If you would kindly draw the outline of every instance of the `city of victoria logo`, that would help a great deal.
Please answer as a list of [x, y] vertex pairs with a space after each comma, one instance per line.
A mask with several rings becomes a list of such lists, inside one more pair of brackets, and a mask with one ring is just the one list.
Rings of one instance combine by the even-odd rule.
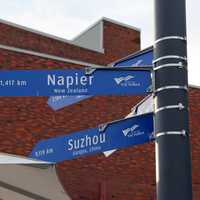
[[125, 137], [132, 137], [142, 135], [144, 134], [143, 130], [142, 132], [137, 128], [141, 127], [137, 124], [133, 125], [132, 127], [128, 128], [127, 128], [123, 130], [122, 131]]
[[130, 75], [129, 75], [125, 77], [114, 78], [115, 82], [119, 85], [120, 83], [125, 82], [134, 78], [134, 76]]
[[124, 135], [124, 136], [128, 136], [128, 134], [135, 131], [139, 126], [140, 125], [135, 125], [131, 127], [123, 130], [122, 131]]
[[142, 64], [143, 60], [141, 59], [131, 65], [132, 66], [140, 66], [138, 65]]
[[115, 78], [114, 79], [117, 85], [124, 87], [135, 87], [140, 86], [140, 83], [135, 81], [134, 80], [135, 77], [132, 75], [126, 75], [128, 76], [124, 76]]

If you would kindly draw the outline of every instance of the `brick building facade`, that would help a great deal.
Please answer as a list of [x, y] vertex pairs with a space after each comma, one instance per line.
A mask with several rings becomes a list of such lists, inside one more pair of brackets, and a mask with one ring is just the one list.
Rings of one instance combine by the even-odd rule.
[[[137, 28], [130, 27], [108, 19], [104, 18], [78, 37], [87, 40], [87, 35], [91, 29], [94, 30], [96, 26], [101, 27], [100, 40], [100, 50], [92, 49], [91, 44], [86, 41], [68, 41], [43, 33], [4, 21], [0, 21], [0, 69], [49, 69], [80, 68], [92, 65], [107, 65], [112, 62], [139, 50], [140, 50], [140, 32]], [[0, 152], [26, 156], [30, 153], [34, 145], [41, 140], [97, 126], [99, 124], [117, 119], [122, 118], [128, 114], [133, 106], [144, 98], [140, 96], [96, 96], [56, 111], [52, 110], [47, 103], [48, 97], [0, 97]], [[65, 189], [73, 200], [155, 200], [155, 161], [154, 144], [151, 143], [130, 148], [119, 150], [107, 158], [102, 154], [79, 158], [74, 160], [66, 161], [57, 165], [57, 170], [60, 179]], [[199, 154], [200, 150], [199, 126], [200, 112], [200, 89], [192, 87], [190, 90], [190, 117], [193, 163], [193, 184], [194, 200], [200, 200], [200, 158]]]

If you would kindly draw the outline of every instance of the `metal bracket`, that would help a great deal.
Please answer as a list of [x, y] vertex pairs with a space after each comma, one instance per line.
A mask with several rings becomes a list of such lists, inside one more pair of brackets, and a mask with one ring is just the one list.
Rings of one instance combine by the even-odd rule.
[[151, 84], [146, 90], [147, 93], [149, 93], [153, 92], [153, 86]]
[[161, 38], [156, 40], [155, 43], [156, 44], [162, 41], [167, 40], [172, 40], [173, 39], [178, 40], [187, 41], [186, 37], [178, 36], [165, 36], [167, 37], [163, 37]]
[[108, 126], [110, 124], [104, 123], [106, 124], [100, 124], [98, 128], [99, 128], [99, 132], [104, 132]]
[[186, 61], [187, 61], [187, 57], [184, 57], [176, 55], [166, 55], [168, 56], [163, 56], [158, 58], [154, 60], [153, 59], [153, 64], [154, 64], [162, 60], [167, 59], [180, 59]]
[[174, 131], [160, 132], [156, 134], [155, 133], [155, 137], [156, 139], [161, 136], [168, 135], [178, 135], [186, 137], [187, 135], [186, 131], [184, 130], [180, 131]]
[[[139, 103], [135, 105], [131, 108], [131, 112], [136, 114], [136, 112], [139, 106], [141, 105], [153, 95], [151, 94], [149, 94], [149, 95], [142, 99]], [[153, 87], [152, 84], [151, 87]]]
[[177, 104], [179, 105], [174, 105], [164, 106], [157, 109], [155, 109], [155, 113], [159, 112], [163, 110], [170, 109], [177, 109], [182, 110], [186, 107], [181, 103]]
[[149, 134], [149, 139], [150, 141], [155, 140], [156, 136], [155, 137], [155, 132], [153, 132], [150, 136]]
[[182, 69], [183, 67], [184, 69], [184, 64], [181, 62], [177, 63], [173, 63], [165, 64], [158, 66], [157, 66], [152, 69], [155, 71], [163, 68], [170, 67], [177, 67]]
[[170, 86], [167, 86], [161, 87], [157, 89], [154, 91], [155, 93], [160, 92], [164, 90], [175, 89], [180, 89], [188, 91], [188, 87], [186, 86], [181, 86], [174, 85]]
[[85, 74], [87, 75], [91, 75], [96, 69], [97, 68], [90, 67], [86, 67], [85, 70]]

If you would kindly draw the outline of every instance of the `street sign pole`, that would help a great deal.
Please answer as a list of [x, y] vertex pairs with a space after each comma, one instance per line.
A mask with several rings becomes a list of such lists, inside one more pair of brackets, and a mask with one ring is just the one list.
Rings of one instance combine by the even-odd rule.
[[156, 152], [156, 168], [157, 190], [157, 200], [192, 200], [191, 160], [190, 153], [189, 131], [188, 108], [188, 85], [187, 68], [186, 31], [185, 0], [155, 0], [155, 23], [156, 29], [155, 33], [154, 58], [153, 62], [154, 66], [154, 89], [155, 117]]

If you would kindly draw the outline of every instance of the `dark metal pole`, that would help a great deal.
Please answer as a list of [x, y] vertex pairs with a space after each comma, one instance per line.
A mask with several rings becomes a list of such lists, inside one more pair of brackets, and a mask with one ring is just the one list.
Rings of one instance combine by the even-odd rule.
[[188, 107], [188, 88], [187, 65], [187, 52], [186, 29], [185, 0], [155, 0], [155, 23], [156, 31], [155, 35], [156, 39], [154, 47], [154, 92], [155, 114], [156, 153], [156, 165], [157, 187], [157, 200], [192, 200], [191, 160], [190, 153], [189, 130]]

